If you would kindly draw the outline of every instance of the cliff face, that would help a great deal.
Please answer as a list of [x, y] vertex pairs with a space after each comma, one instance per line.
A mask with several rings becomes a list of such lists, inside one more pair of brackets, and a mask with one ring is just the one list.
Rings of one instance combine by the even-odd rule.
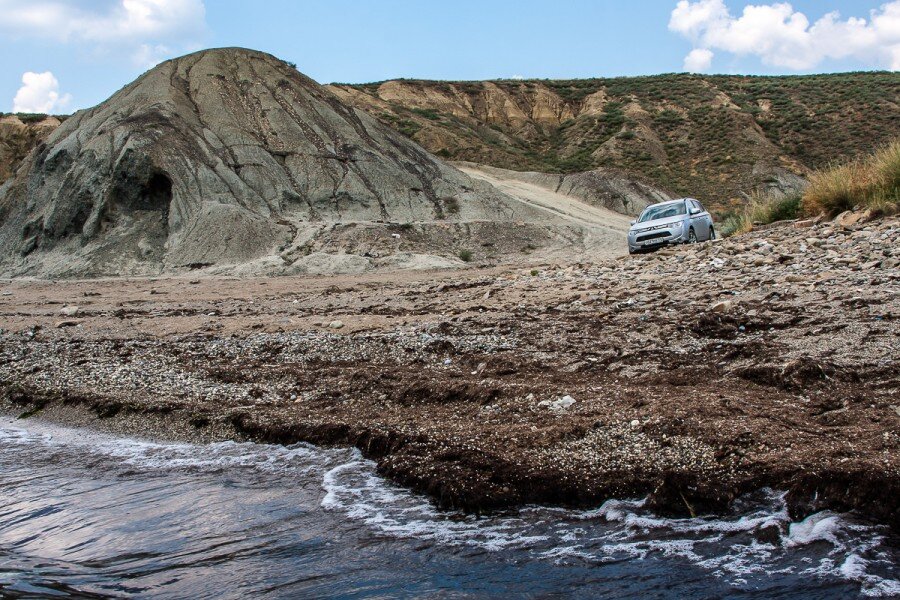
[[39, 144], [0, 192], [0, 266], [6, 274], [82, 276], [151, 274], [189, 268], [245, 264], [262, 260], [268, 271], [282, 272], [313, 250], [316, 239], [324, 239], [338, 251], [360, 250], [359, 230], [335, 229], [335, 224], [368, 224], [370, 230], [391, 223], [510, 223], [519, 221], [552, 225], [552, 220], [441, 162], [413, 142], [363, 112], [344, 103], [286, 63], [263, 53], [239, 49], [204, 51], [161, 64], [95, 108], [76, 113]]
[[793, 77], [761, 77], [666, 75], [653, 77], [559, 81], [434, 82], [405, 80], [353, 86], [335, 85], [327, 87], [345, 101], [366, 110], [443, 158], [480, 163], [508, 169], [554, 173], [572, 173], [610, 167], [647, 180], [676, 194], [698, 196], [723, 212], [755, 192], [797, 190], [810, 169], [866, 152], [900, 134], [900, 73], [860, 73]]
[[0, 185], [13, 176], [16, 169], [32, 149], [39, 143], [48, 137], [61, 123], [59, 118], [52, 116], [37, 115], [33, 116], [3, 115], [0, 119]]

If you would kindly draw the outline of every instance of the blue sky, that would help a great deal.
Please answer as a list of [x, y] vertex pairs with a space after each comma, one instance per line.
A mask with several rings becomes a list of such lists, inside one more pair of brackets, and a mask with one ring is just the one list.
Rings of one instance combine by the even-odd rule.
[[682, 71], [767, 74], [823, 72], [866, 69], [900, 69], [900, 0], [795, 0], [788, 5], [770, 0], [557, 0], [460, 0], [450, 3], [427, 0], [339, 1], [287, 0], [0, 0], [0, 110], [45, 108], [61, 113], [97, 104], [157, 61], [205, 47], [244, 46], [267, 51], [297, 64], [299, 69], [320, 82], [365, 82], [400, 77], [435, 79], [548, 78], [637, 75]]

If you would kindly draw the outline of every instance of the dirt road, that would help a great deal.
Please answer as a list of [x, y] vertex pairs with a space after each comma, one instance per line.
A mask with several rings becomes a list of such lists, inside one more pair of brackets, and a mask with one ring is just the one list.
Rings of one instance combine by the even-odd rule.
[[625, 236], [630, 226], [631, 217], [604, 208], [593, 206], [573, 197], [558, 193], [548, 188], [536, 184], [505, 177], [497, 172], [488, 172], [472, 166], [461, 166], [457, 167], [470, 176], [487, 182], [502, 191], [525, 204], [568, 220], [586, 229], [586, 237], [585, 246], [595, 252], [601, 252], [613, 256], [624, 255], [627, 251]]

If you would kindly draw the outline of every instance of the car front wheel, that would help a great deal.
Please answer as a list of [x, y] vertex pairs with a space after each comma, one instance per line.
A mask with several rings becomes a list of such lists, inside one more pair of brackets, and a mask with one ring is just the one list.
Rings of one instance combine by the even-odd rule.
[[690, 227], [687, 243], [690, 244], [696, 244], [698, 240], [694, 229]]

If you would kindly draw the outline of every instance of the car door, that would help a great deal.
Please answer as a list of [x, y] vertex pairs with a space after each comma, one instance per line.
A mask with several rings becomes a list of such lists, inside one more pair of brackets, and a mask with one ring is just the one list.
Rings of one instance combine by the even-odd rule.
[[698, 240], [701, 241], [707, 240], [709, 235], [708, 228], [703, 217], [703, 210], [697, 201], [690, 199], [692, 200], [686, 200], [690, 218], [690, 224], [693, 229]]
[[698, 231], [698, 237], [703, 240], [710, 240], [712, 233], [712, 221], [710, 213], [709, 213], [698, 200], [693, 200], [700, 212], [697, 216], [700, 218], [701, 227], [703, 228], [703, 232], [702, 236]]

